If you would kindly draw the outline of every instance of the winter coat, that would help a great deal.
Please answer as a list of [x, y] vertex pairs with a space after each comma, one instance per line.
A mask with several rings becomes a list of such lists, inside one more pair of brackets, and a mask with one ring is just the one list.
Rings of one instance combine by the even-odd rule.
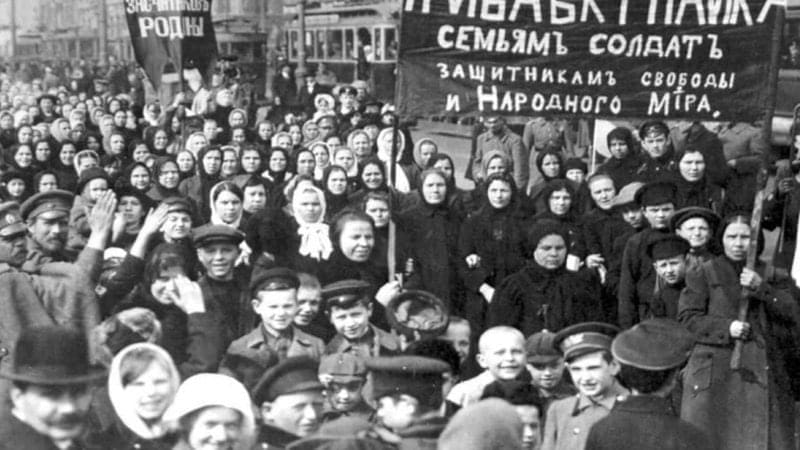
[[675, 178], [675, 182], [677, 189], [675, 206], [676, 210], [686, 207], [693, 206], [707, 208], [719, 214], [722, 214], [723, 198], [723, 191], [719, 186], [709, 183], [706, 177], [696, 182], [690, 182], [679, 176]]
[[597, 168], [596, 173], [607, 173], [612, 179], [617, 190], [618, 191], [626, 185], [639, 179], [637, 172], [644, 162], [644, 156], [630, 149], [629, 154], [622, 159], [611, 158]]
[[741, 357], [741, 370], [734, 372], [729, 368], [735, 341], [730, 335], [729, 327], [733, 320], [737, 320], [741, 291], [739, 280], [742, 264], [731, 261], [723, 256], [719, 256], [688, 272], [686, 278], [686, 287], [680, 295], [678, 318], [696, 337], [697, 341], [685, 370], [681, 408], [681, 418], [709, 432], [718, 449], [794, 449], [794, 404], [790, 394], [791, 384], [785, 365], [786, 352], [796, 353], [789, 331], [794, 328], [797, 305], [793, 297], [764, 281], [758, 290], [751, 295], [746, 322], [751, 325], [750, 337], [744, 341]]
[[646, 228], [628, 239], [624, 249], [620, 270], [620, 279], [617, 297], [618, 301], [618, 318], [621, 328], [629, 328], [645, 318], [649, 317], [647, 300], [652, 297], [655, 287], [656, 274], [651, 261], [647, 254], [647, 247], [650, 242], [668, 232]]
[[559, 330], [567, 326], [582, 322], [603, 320], [603, 314], [600, 303], [600, 284], [591, 272], [584, 270], [576, 273], [568, 271], [563, 267], [552, 270], [546, 269], [531, 260], [527, 266], [503, 280], [496, 289], [488, 310], [487, 327], [506, 325], [519, 329], [526, 337], [544, 329]]
[[412, 286], [430, 292], [445, 302], [451, 312], [460, 305], [460, 281], [457, 274], [457, 255], [458, 233], [464, 218], [447, 207], [438, 207], [422, 203], [400, 214], [398, 224], [411, 239], [409, 243], [409, 255], [414, 261], [414, 274], [408, 282]]
[[589, 433], [585, 450], [606, 450], [628, 448], [655, 450], [712, 450], [708, 436], [696, 426], [678, 418], [668, 402], [663, 398], [650, 395], [630, 396], [625, 400], [616, 404], [610, 414], [593, 425]]

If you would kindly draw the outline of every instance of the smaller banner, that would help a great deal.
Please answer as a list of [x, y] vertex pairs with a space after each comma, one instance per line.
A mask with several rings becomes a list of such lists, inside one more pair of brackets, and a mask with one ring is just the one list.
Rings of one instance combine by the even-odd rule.
[[217, 44], [211, 16], [212, 0], [123, 0], [129, 31], [137, 62], [144, 69], [155, 89], [158, 90], [165, 65], [169, 62], [173, 63], [178, 73], [182, 75], [182, 68], [190, 66], [196, 68], [205, 76], [214, 65], [217, 54]]

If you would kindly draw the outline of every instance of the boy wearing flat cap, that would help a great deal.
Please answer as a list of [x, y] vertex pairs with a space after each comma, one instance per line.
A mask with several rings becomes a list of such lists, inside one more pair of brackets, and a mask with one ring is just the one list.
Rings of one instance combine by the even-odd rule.
[[351, 354], [345, 353], [322, 356], [318, 371], [319, 379], [325, 387], [326, 405], [323, 413], [322, 422], [328, 422], [343, 417], [357, 417], [368, 421], [374, 412], [373, 408], [366, 403], [362, 394], [362, 389], [365, 385], [367, 372], [364, 360]]
[[399, 353], [400, 349], [400, 344], [397, 337], [378, 328], [369, 322], [372, 312], [371, 300], [368, 294], [369, 284], [359, 280], [344, 280], [327, 285], [323, 289], [323, 295], [325, 312], [337, 333], [326, 347], [325, 354], [348, 353], [364, 358], [389, 355]]
[[292, 442], [317, 432], [320, 425], [324, 401], [323, 387], [317, 376], [318, 362], [306, 356], [288, 358], [266, 372], [255, 386], [252, 395], [255, 405], [260, 410], [260, 420], [258, 441], [263, 449], [283, 448]]
[[436, 440], [448, 421], [440, 414], [443, 398], [444, 374], [452, 369], [442, 360], [418, 356], [375, 357], [367, 360], [366, 365], [372, 376], [372, 389], [373, 397], [378, 404], [376, 414], [379, 425], [373, 429], [379, 439], [389, 444], [398, 445], [402, 448], [435, 448]]
[[655, 286], [656, 275], [650, 258], [647, 254], [647, 245], [657, 238], [672, 233], [669, 227], [671, 218], [675, 210], [676, 187], [673, 183], [660, 181], [646, 184], [636, 192], [635, 201], [642, 206], [645, 218], [650, 226], [630, 237], [625, 246], [620, 267], [620, 278], [617, 296], [618, 304], [618, 321], [621, 327], [628, 328], [643, 319], [639, 316], [640, 305], [646, 301], [652, 294]]
[[593, 425], [589, 433], [586, 445], [586, 450], [598, 450], [628, 448], [660, 450], [703, 450], [712, 448], [707, 435], [697, 427], [679, 418], [672, 407], [669, 396], [676, 384], [678, 373], [685, 363], [694, 343], [691, 333], [676, 321], [668, 319], [651, 319], [642, 322], [630, 329], [619, 334], [612, 343], [611, 352], [620, 365], [619, 377], [632, 391], [630, 396], [616, 404], [610, 414]]
[[532, 379], [531, 383], [543, 400], [542, 414], [552, 401], [572, 396], [576, 393], [575, 388], [564, 380], [565, 365], [563, 355], [554, 347], [555, 334], [547, 330], [543, 330], [530, 336], [526, 341], [525, 346], [527, 357], [527, 367]]
[[587, 322], [565, 328], [556, 334], [554, 343], [562, 352], [574, 384], [578, 390], [577, 396], [554, 401], [547, 411], [542, 450], [566, 450], [583, 449], [592, 425], [608, 414], [619, 400], [629, 393], [616, 379], [620, 367], [612, 356], [610, 350], [612, 339], [620, 329], [612, 325], [596, 322]]
[[685, 285], [685, 276], [687, 268], [686, 255], [689, 250], [689, 244], [681, 237], [669, 234], [658, 238], [649, 244], [647, 248], [648, 255], [653, 262], [653, 266], [656, 273], [656, 283], [654, 293], [647, 301], [640, 304], [639, 318], [647, 318], [665, 317], [672, 319], [677, 319], [678, 300], [682, 289]]
[[318, 362], [324, 351], [324, 344], [321, 340], [298, 329], [293, 323], [297, 308], [297, 292], [299, 281], [294, 271], [286, 268], [272, 268], [259, 273], [255, 273], [251, 281], [252, 299], [250, 303], [251, 308], [260, 318], [260, 324], [245, 335], [231, 343], [221, 366], [226, 367], [225, 359], [235, 355], [251, 359], [262, 366], [269, 367], [272, 359], [276, 357], [279, 362], [292, 357], [307, 356]]
[[674, 152], [671, 140], [669, 136], [670, 132], [669, 128], [663, 121], [657, 120], [652, 120], [644, 123], [640, 126], [639, 134], [643, 152], [643, 162], [642, 166], [638, 168], [636, 173], [637, 179], [644, 181], [664, 179], [670, 177], [676, 171], [677, 165], [673, 158]]

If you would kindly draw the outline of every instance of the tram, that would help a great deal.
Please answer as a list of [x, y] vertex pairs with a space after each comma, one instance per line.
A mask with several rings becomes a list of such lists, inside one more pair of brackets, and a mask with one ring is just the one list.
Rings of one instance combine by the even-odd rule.
[[[388, 100], [393, 98], [395, 89], [400, 0], [324, 0], [317, 2], [308, 2], [305, 11], [305, 50], [307, 67], [314, 74], [321, 65], [335, 74], [339, 83], [349, 83], [356, 79], [368, 81], [377, 99]], [[288, 59], [294, 66], [298, 61], [300, 38], [300, 22], [296, 16], [286, 27], [284, 39]], [[284, 12], [296, 14], [296, 7], [287, 7]]]

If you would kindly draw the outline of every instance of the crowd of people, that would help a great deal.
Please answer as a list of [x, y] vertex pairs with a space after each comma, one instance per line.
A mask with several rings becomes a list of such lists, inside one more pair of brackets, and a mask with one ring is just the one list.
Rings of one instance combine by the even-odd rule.
[[[274, 109], [237, 108], [236, 91], [219, 78], [209, 87], [188, 70], [187, 89], [166, 106], [132, 93], [138, 83], [112, 89], [107, 73], [83, 84], [45, 70], [47, 82], [7, 71], [0, 79], [0, 371], [0, 448], [53, 449], [369, 449], [416, 448], [465, 449], [794, 449], [800, 341], [797, 288], [791, 280], [766, 275], [746, 263], [752, 242], [762, 239], [749, 226], [760, 172], [776, 166], [776, 159], [757, 127], [739, 122], [708, 129], [703, 123], [650, 121], [614, 128], [605, 137], [610, 156], [591, 170], [577, 148], [587, 140], [553, 118], [533, 117], [519, 136], [498, 116], [485, 117], [467, 169], [475, 189], [458, 186], [453, 154], [468, 148], [446, 148], [431, 138], [416, 139], [388, 105], [371, 98], [366, 82], [322, 84], [311, 74], [296, 88], [291, 71], [282, 67]], [[785, 244], [774, 260], [791, 269], [800, 193], [797, 165], [780, 163], [774, 189], [762, 205], [764, 229], [782, 228]]]

